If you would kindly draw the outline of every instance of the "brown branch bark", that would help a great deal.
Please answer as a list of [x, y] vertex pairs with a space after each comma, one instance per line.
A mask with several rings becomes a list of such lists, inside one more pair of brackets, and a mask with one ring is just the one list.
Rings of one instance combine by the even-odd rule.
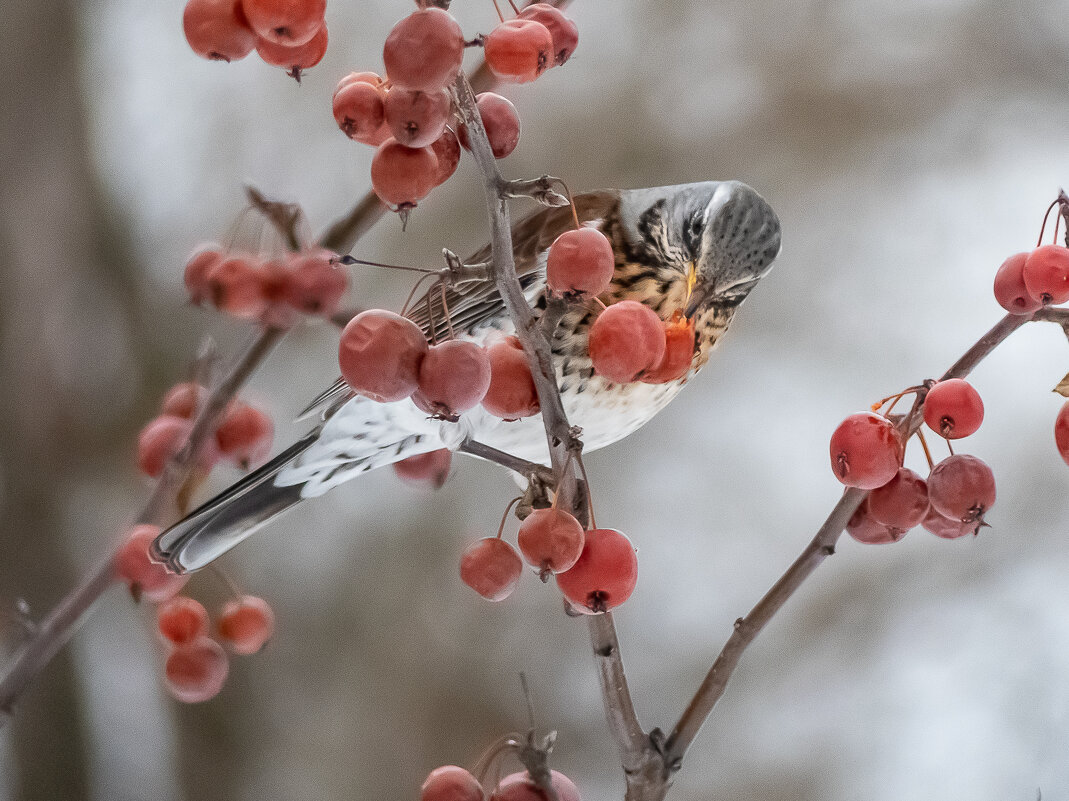
[[[723, 693], [744, 652], [774, 615], [782, 608], [801, 585], [834, 550], [837, 541], [850, 517], [867, 496], [867, 491], [848, 488], [804, 551], [749, 613], [735, 622], [733, 632], [669, 736], [665, 748], [666, 761], [672, 770], [678, 770], [685, 753]], [[973, 345], [942, 375], [940, 380], [966, 377], [998, 344], [1034, 317], [1008, 314]], [[911, 410], [897, 425], [907, 438], [919, 428], [923, 420], [923, 398], [919, 395]]]

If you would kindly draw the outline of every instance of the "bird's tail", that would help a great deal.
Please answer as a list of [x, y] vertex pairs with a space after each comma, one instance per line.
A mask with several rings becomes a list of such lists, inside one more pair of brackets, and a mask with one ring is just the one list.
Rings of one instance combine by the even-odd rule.
[[315, 443], [320, 433], [316, 431], [302, 439], [270, 461], [205, 503], [159, 536], [152, 545], [152, 558], [165, 563], [173, 572], [182, 573], [195, 571], [205, 566], [238, 544], [280, 514], [302, 500], [302, 484], [276, 487], [274, 478]]

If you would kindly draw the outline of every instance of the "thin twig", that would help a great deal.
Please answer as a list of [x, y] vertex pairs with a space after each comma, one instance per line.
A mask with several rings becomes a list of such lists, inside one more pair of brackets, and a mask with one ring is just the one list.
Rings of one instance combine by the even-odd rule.
[[458, 450], [465, 453], [494, 462], [527, 477], [534, 475], [547, 484], [552, 485], [554, 478], [553, 470], [543, 465], [525, 460], [477, 441], [468, 439], [459, 446]]
[[[803, 552], [749, 613], [735, 622], [733, 632], [674, 728], [665, 745], [666, 760], [671, 769], [678, 769], [684, 755], [722, 694], [743, 653], [765, 626], [801, 585], [835, 549], [835, 545], [850, 517], [867, 496], [868, 491], [848, 488]], [[1031, 320], [1031, 316], [1008, 314], [982, 337], [942, 376], [941, 380], [964, 377], [998, 345], [1014, 331]], [[920, 427], [923, 420], [923, 395], [919, 392], [911, 411], [899, 421], [898, 428], [907, 438]]]

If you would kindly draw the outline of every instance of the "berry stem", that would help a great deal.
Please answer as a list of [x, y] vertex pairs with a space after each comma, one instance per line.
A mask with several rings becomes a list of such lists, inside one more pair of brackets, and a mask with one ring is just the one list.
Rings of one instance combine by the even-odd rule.
[[492, 0], [496, 13], [499, 18], [499, 22], [504, 23], [504, 18], [501, 11], [499, 6], [497, 0]]
[[934, 461], [932, 457], [925, 437], [922, 431], [919, 428], [916, 434], [921, 444], [927, 461], [929, 466], [929, 472], [934, 468]]
[[224, 586], [229, 594], [236, 600], [240, 601], [244, 594], [229, 574], [222, 568], [215, 563], [208, 565], [212, 572], [220, 581]]
[[496, 536], [497, 540], [502, 538], [505, 523], [511, 510], [524, 496], [519, 496], [512, 499], [507, 505], [502, 516], [497, 532]]

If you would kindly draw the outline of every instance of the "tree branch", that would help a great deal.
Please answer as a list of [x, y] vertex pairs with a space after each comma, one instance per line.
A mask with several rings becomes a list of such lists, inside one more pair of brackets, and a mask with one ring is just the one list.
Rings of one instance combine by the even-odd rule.
[[[796, 560], [749, 613], [735, 622], [733, 632], [669, 736], [665, 748], [667, 762], [672, 770], [677, 770], [685, 753], [722, 694], [743, 653], [765, 626], [801, 585], [834, 550], [837, 541], [850, 517], [869, 494], [865, 490], [847, 489], [815, 536]], [[940, 380], [965, 377], [998, 345], [1012, 333], [1033, 318], [1027, 315], [1008, 314], [983, 336], [944, 373]], [[923, 420], [923, 396], [919, 393], [911, 411], [900, 420], [897, 427], [907, 439], [919, 428]]]
[[508, 453], [471, 439], [467, 439], [460, 445], [459, 450], [465, 453], [494, 462], [527, 477], [536, 476], [548, 485], [552, 485], [555, 479], [553, 471], [543, 465], [525, 460]]

